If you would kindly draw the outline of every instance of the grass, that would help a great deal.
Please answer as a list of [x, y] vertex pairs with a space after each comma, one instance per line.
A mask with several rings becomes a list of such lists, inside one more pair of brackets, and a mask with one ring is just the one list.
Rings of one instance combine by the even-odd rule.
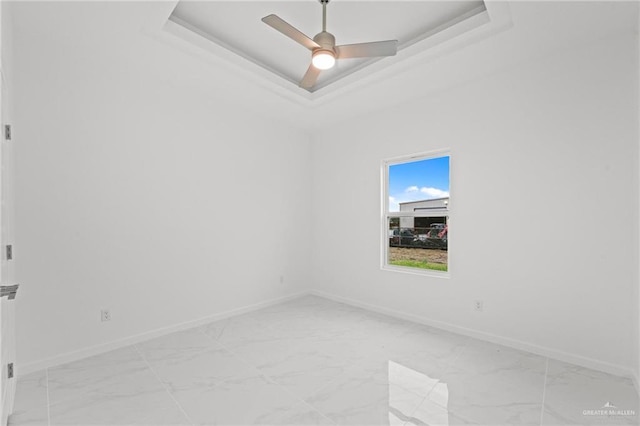
[[398, 266], [414, 267], [417, 268], [442, 271], [447, 271], [448, 269], [446, 264], [425, 262], [421, 261], [409, 260], [395, 260], [390, 262], [390, 264]]

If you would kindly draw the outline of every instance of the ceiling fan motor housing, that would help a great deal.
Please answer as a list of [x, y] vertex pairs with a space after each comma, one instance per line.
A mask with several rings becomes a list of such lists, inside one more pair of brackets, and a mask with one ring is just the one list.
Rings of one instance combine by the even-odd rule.
[[316, 35], [313, 39], [317, 44], [321, 46], [321, 48], [328, 50], [332, 50], [335, 46], [335, 38], [330, 32], [322, 31]]
[[335, 37], [330, 33], [326, 31], [326, 6], [330, 0], [319, 0], [323, 8], [322, 21], [322, 31], [312, 39], [276, 15], [272, 14], [264, 17], [262, 21], [311, 51], [311, 63], [299, 86], [310, 91], [315, 85], [321, 71], [330, 69], [334, 66], [337, 59], [362, 58], [389, 56], [395, 55], [397, 51], [397, 40], [392, 40], [344, 45], [336, 47]]

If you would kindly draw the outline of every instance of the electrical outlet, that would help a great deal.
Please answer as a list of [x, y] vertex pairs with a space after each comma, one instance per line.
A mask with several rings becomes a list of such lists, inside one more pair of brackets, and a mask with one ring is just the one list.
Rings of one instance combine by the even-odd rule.
[[110, 311], [105, 309], [106, 310], [101, 310], [101, 320], [102, 322], [109, 321], [111, 320], [111, 316]]
[[483, 310], [483, 301], [481, 300], [476, 300], [474, 306], [476, 311], [478, 311], [482, 312]]

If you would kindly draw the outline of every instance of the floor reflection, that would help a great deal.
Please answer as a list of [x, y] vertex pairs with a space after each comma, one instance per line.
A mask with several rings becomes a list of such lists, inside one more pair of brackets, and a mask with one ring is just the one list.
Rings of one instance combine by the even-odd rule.
[[[423, 373], [393, 361], [388, 361], [389, 396], [389, 425], [411, 424], [416, 425], [436, 425], [449, 426], [448, 406], [449, 394], [448, 385]], [[400, 405], [414, 403], [415, 409], [408, 412]]]

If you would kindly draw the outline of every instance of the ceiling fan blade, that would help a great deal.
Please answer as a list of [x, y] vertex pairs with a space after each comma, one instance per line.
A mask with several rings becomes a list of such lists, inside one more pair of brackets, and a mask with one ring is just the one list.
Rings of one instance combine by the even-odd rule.
[[338, 59], [374, 57], [387, 56], [394, 56], [397, 52], [397, 40], [389, 40], [387, 41], [383, 41], [364, 43], [345, 45], [335, 47]]
[[317, 43], [307, 36], [283, 20], [275, 14], [272, 14], [262, 18], [262, 21], [273, 28], [297, 42], [311, 50], [320, 47]]
[[299, 84], [300, 87], [306, 89], [311, 89], [315, 84], [321, 71], [315, 67], [311, 64]]

